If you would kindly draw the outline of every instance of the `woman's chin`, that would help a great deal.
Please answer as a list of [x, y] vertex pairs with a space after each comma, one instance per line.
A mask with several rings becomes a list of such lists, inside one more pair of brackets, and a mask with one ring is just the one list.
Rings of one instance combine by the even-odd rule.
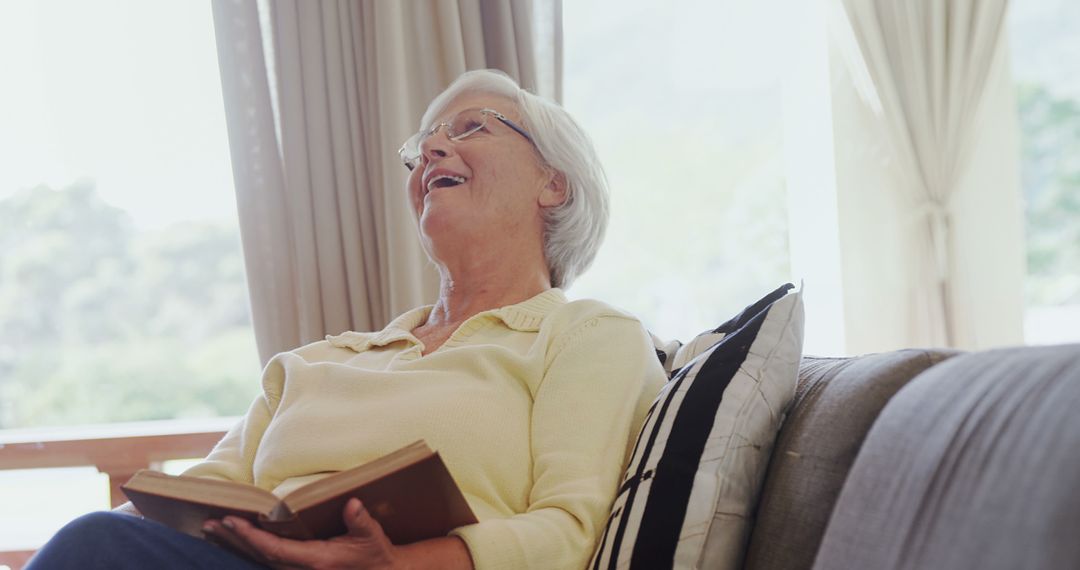
[[421, 230], [428, 239], [434, 242], [440, 241], [440, 238], [447, 235], [455, 226], [451, 214], [447, 208], [442, 208], [437, 205], [430, 206], [425, 202], [425, 206], [420, 215], [419, 222]]
[[421, 218], [432, 215], [436, 215], [443, 216], [448, 214], [452, 214], [452, 210], [458, 210], [465, 206], [453, 195], [454, 189], [450, 188], [443, 189], [434, 189], [423, 196], [421, 204], [422, 209], [421, 213]]

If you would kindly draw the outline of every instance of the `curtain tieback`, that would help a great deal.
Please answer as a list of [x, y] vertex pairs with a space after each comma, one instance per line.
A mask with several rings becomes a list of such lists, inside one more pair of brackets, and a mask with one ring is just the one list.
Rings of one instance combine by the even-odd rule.
[[946, 281], [948, 276], [948, 238], [950, 219], [947, 205], [934, 198], [923, 202], [915, 212], [913, 218], [915, 222], [928, 221], [930, 236], [938, 279], [942, 282]]

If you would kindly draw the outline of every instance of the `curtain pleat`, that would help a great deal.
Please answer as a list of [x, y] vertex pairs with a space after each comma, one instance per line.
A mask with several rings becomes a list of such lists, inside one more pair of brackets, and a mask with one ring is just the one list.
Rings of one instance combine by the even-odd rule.
[[292, 227], [287, 210], [277, 206], [287, 200], [263, 48], [257, 3], [253, 2], [213, 2], [213, 10], [223, 94], [227, 109], [226, 120], [229, 137], [240, 228], [253, 320], [262, 361], [268, 358], [268, 347], [294, 346], [301, 342], [296, 324], [300, 318], [296, 302], [296, 267], [293, 255], [279, 255], [292, 250]]

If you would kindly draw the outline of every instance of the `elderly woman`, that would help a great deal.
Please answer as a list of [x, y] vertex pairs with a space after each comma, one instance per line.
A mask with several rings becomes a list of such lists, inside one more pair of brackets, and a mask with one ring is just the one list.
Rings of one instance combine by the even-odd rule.
[[[589, 139], [561, 107], [527, 92], [502, 73], [474, 70], [463, 75], [430, 104], [418, 132], [401, 147], [401, 158], [410, 172], [406, 188], [424, 247], [441, 274], [440, 294], [434, 305], [408, 311], [375, 333], [348, 332], [274, 357], [264, 371], [263, 390], [244, 418], [189, 475], [244, 481], [283, 494], [320, 476], [372, 460], [422, 437], [440, 452], [480, 522], [456, 529], [446, 537], [409, 544], [392, 544], [358, 501], [349, 502], [343, 514], [348, 534], [326, 541], [292, 541], [267, 533], [240, 519], [210, 520], [203, 532], [274, 568], [581, 568], [587, 563], [614, 497], [628, 449], [664, 377], [646, 331], [635, 318], [598, 301], [568, 301], [562, 291], [593, 261], [609, 215], [604, 177]], [[31, 563], [31, 568], [97, 564], [110, 567], [253, 567], [251, 562], [215, 545], [139, 518], [100, 512], [73, 522], [56, 536]]]

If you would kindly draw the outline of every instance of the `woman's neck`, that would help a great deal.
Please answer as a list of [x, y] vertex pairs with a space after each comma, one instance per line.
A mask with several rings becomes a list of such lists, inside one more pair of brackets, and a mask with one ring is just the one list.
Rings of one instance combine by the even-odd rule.
[[505, 266], [496, 270], [482, 271], [476, 270], [454, 273], [440, 266], [441, 279], [439, 297], [427, 320], [427, 326], [456, 326], [476, 314], [488, 310], [525, 301], [551, 288], [547, 267], [541, 264], [540, 268], [528, 271], [518, 266]]

